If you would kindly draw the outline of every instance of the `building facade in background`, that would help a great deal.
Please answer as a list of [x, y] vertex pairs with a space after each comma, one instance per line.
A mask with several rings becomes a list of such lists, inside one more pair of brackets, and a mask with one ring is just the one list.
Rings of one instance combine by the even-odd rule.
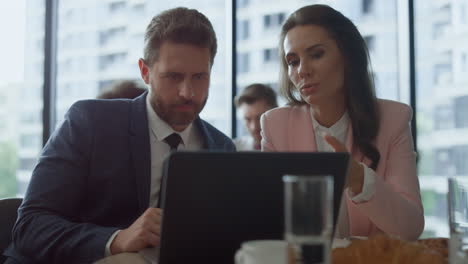
[[426, 218], [426, 229], [430, 235], [447, 236], [448, 232], [447, 183], [447, 177], [456, 176], [468, 177], [468, 122], [468, 0], [434, 0], [430, 1], [418, 0], [415, 4], [417, 73], [417, 99], [419, 173]]
[[17, 116], [13, 114], [18, 112], [20, 108], [18, 104], [19, 98], [19, 92], [22, 88], [21, 84], [9, 83], [0, 83], [0, 197], [15, 197], [17, 188], [16, 171], [18, 160], [17, 161], [18, 152], [16, 142], [19, 142], [18, 132], [19, 126]]
[[44, 54], [45, 10], [45, 1], [26, 0], [26, 13], [24, 53], [24, 81], [21, 85], [17, 104], [19, 107], [15, 115], [18, 123], [18, 140], [16, 143], [18, 162], [18, 167], [16, 171], [17, 189], [17, 194], [20, 196], [24, 195], [31, 176], [32, 171], [37, 162], [37, 158], [42, 148], [42, 136], [43, 82]]

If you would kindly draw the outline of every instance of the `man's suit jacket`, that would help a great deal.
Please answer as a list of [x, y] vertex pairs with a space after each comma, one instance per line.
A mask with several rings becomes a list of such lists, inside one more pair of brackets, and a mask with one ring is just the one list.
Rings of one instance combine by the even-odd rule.
[[[111, 235], [118, 229], [128, 228], [149, 206], [151, 176], [150, 171], [150, 142], [145, 100], [146, 93], [133, 100], [90, 100], [75, 102], [66, 115], [64, 121], [51, 137], [44, 148], [33, 174], [13, 232], [13, 244], [7, 251], [7, 255], [12, 256], [21, 263], [90, 263], [103, 257], [106, 244]], [[236, 151], [232, 141], [215, 128], [198, 118], [194, 123], [203, 136], [205, 150]]]
[[[410, 107], [404, 104], [387, 100], [377, 100], [381, 117], [379, 132], [375, 140], [375, 144], [380, 154], [380, 160], [376, 171], [375, 194], [369, 201], [361, 203], [355, 203], [348, 196], [346, 200], [349, 218], [350, 236], [368, 236], [375, 233], [383, 232], [411, 240], [417, 239], [424, 228], [424, 222], [423, 209], [420, 196], [419, 184], [416, 172], [416, 156], [414, 151], [412, 137], [409, 124], [412, 116], [412, 111]], [[309, 105], [301, 106], [289, 106], [270, 110], [261, 117], [262, 136], [262, 151], [316, 151], [316, 143]], [[352, 129], [351, 124], [348, 129], [346, 144], [347, 149], [355, 160], [370, 166], [370, 162], [353, 144]]]

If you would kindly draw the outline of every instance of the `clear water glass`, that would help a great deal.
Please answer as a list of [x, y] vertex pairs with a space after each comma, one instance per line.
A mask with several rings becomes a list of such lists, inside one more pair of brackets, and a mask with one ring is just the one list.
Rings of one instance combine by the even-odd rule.
[[449, 263], [454, 264], [468, 263], [468, 177], [465, 178], [461, 177], [452, 177], [448, 179], [448, 199], [449, 221], [450, 236], [449, 245]]
[[285, 194], [285, 238], [288, 243], [288, 255], [289, 263], [314, 264], [330, 264], [330, 252], [333, 222], [333, 180], [332, 176], [326, 175], [316, 176], [285, 175], [283, 178]]

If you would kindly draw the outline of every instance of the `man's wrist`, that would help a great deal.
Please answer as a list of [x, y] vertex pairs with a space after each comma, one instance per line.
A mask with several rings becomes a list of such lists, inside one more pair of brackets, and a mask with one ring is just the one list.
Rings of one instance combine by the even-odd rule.
[[[116, 243], [114, 243], [118, 234], [119, 234], [121, 230], [116, 230], [111, 236], [106, 244], [105, 255], [106, 257], [109, 256], [116, 254], [118, 250], [113, 248], [112, 245]], [[114, 246], [115, 248], [115, 245]]]

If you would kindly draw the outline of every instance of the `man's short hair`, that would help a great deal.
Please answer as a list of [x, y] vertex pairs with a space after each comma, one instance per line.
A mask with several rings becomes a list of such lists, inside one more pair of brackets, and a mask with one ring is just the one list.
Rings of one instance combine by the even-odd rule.
[[145, 62], [148, 66], [152, 66], [157, 60], [159, 55], [159, 50], [163, 42], [167, 41], [182, 44], [189, 44], [210, 49], [211, 65], [212, 67], [217, 50], [217, 41], [215, 33], [211, 23], [206, 16], [194, 9], [190, 9], [182, 7], [177, 7], [179, 8], [170, 9], [163, 12], [153, 18], [147, 27], [145, 35], [144, 54], [144, 58]]
[[278, 106], [277, 102], [276, 93], [271, 87], [263, 84], [255, 83], [250, 85], [243, 89], [241, 93], [235, 98], [235, 103], [236, 107], [240, 107], [244, 103], [249, 105], [254, 103], [258, 101], [264, 100], [267, 104], [273, 108]]
[[139, 84], [135, 81], [127, 80], [121, 80], [112, 83], [109, 87], [105, 88], [97, 97], [97, 99], [116, 99], [121, 98], [134, 99], [142, 94], [147, 90], [143, 86]]

